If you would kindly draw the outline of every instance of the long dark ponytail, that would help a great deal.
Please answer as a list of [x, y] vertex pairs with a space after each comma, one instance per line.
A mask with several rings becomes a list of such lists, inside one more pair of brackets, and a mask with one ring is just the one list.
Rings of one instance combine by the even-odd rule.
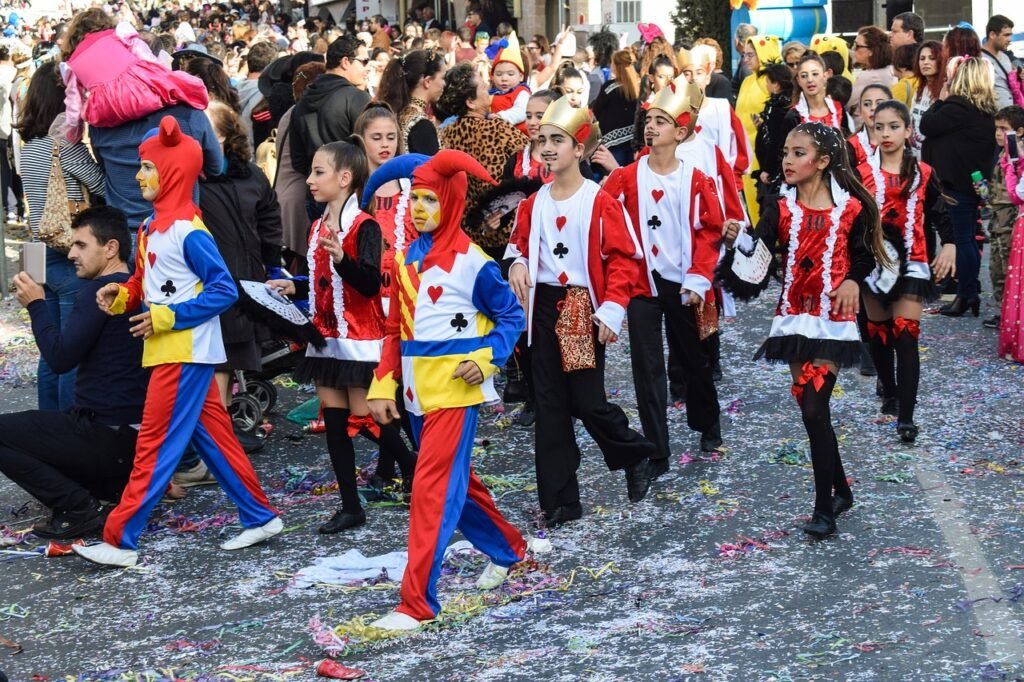
[[377, 97], [379, 101], [386, 102], [398, 116], [410, 102], [411, 94], [424, 77], [434, 76], [444, 69], [444, 56], [440, 50], [415, 49], [399, 57], [392, 58], [382, 75]]
[[830, 185], [829, 178], [835, 179], [838, 186], [860, 201], [861, 207], [860, 217], [864, 226], [864, 238], [866, 246], [870, 249], [878, 263], [891, 266], [891, 260], [885, 250], [880, 218], [880, 208], [877, 204], [875, 198], [864, 186], [859, 177], [853, 170], [849, 161], [846, 142], [838, 129], [819, 122], [806, 122], [798, 125], [789, 134], [801, 133], [810, 137], [819, 155], [828, 155], [829, 163], [824, 172], [825, 185]]
[[[914, 181], [919, 171], [917, 159], [913, 152], [908, 144], [904, 144], [900, 170], [900, 174], [902, 185], [900, 198], [907, 198], [911, 192]], [[877, 104], [874, 114], [877, 115], [880, 111], [891, 110], [895, 112], [907, 128], [911, 128], [912, 122], [911, 115], [906, 105], [899, 101], [890, 99]]]

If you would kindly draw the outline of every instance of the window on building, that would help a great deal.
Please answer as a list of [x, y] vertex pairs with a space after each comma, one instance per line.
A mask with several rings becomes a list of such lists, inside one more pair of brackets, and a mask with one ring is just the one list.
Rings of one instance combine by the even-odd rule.
[[641, 21], [641, 4], [640, 0], [616, 0], [616, 22], [623, 22], [632, 23]]

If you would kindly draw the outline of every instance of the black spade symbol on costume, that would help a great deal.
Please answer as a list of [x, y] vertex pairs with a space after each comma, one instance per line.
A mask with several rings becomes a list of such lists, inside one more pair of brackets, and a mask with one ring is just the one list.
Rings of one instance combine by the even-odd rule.
[[653, 215], [648, 221], [648, 226], [652, 229], [658, 229], [656, 228], [662, 225], [660, 220], [657, 215]]
[[169, 297], [176, 292], [176, 288], [172, 280], [168, 279], [165, 284], [161, 286], [160, 290], [165, 294], [165, 297]]
[[891, 208], [885, 213], [885, 218], [890, 221], [894, 221], [899, 218], [899, 213], [895, 208]]
[[457, 333], [461, 331], [469, 325], [468, 321], [462, 313], [457, 313], [454, 317], [450, 322], [451, 326], [456, 329]]
[[810, 271], [814, 267], [814, 263], [809, 257], [805, 257], [799, 264], [800, 268], [806, 271]]
[[329, 285], [329, 280], [325, 277], [322, 276], [317, 282], [318, 286], [321, 290], [326, 290]]
[[553, 252], [556, 257], [560, 259], [564, 259], [565, 255], [567, 255], [569, 251], [567, 247], [561, 242], [558, 242]]

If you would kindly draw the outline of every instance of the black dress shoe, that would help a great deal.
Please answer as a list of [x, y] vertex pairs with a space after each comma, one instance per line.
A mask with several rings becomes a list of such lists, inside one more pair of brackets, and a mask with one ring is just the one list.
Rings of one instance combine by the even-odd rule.
[[319, 527], [319, 533], [324, 534], [334, 534], [350, 528], [358, 527], [365, 524], [366, 520], [365, 512], [361, 510], [357, 513], [346, 512], [338, 509], [329, 521]]
[[919, 429], [914, 423], [897, 423], [897, 432], [902, 443], [914, 443], [919, 433]]
[[853, 504], [853, 500], [852, 496], [848, 498], [840, 495], [835, 495], [832, 499], [832, 508], [833, 516], [837, 517], [852, 508]]
[[582, 508], [581, 503], [577, 502], [572, 504], [557, 507], [552, 513], [544, 512], [544, 526], [549, 529], [553, 529], [572, 521], [579, 520], [582, 516]]
[[716, 452], [722, 447], [723, 443], [721, 435], [720, 423], [716, 423], [713, 427], [702, 433], [700, 441], [700, 448], [702, 452]]
[[669, 458], [650, 458], [648, 466], [648, 473], [651, 480], [652, 481], [658, 478], [670, 470]]
[[33, 533], [44, 539], [63, 540], [77, 539], [102, 527], [106, 516], [102, 507], [98, 502], [92, 501], [88, 506], [80, 510], [58, 512], [47, 522], [33, 527]]
[[897, 397], [884, 397], [880, 409], [881, 414], [892, 416], [897, 416], [899, 406]]
[[635, 464], [625, 468], [625, 473], [628, 497], [631, 502], [635, 503], [643, 500], [649, 489], [652, 480], [647, 458], [646, 458]]
[[723, 377], [723, 373], [720, 361], [716, 360], [710, 363], [710, 371], [713, 382], [719, 382]]
[[518, 423], [520, 426], [529, 427], [535, 423], [536, 415], [532, 401], [528, 400], [525, 403], [523, 408], [518, 417]]
[[983, 321], [983, 327], [991, 329], [1000, 329], [1001, 317], [998, 313], [992, 317], [987, 319]]
[[835, 534], [837, 530], [835, 517], [815, 511], [810, 521], [803, 526], [802, 530], [807, 534], [820, 539]]

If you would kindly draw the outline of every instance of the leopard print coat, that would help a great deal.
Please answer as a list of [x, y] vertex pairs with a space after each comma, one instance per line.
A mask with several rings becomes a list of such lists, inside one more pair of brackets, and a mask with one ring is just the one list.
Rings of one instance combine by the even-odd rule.
[[[466, 152], [480, 162], [496, 181], [500, 181], [504, 167], [509, 158], [525, 147], [529, 140], [527, 136], [505, 121], [497, 117], [485, 119], [463, 116], [440, 130], [440, 145], [442, 149], [454, 149]], [[490, 187], [484, 182], [470, 175], [468, 182], [468, 188], [465, 213], [462, 227], [468, 236], [484, 248], [504, 247], [508, 242], [511, 225], [503, 229], [491, 230], [479, 225], [468, 225], [465, 217], [473, 214], [478, 198]]]

